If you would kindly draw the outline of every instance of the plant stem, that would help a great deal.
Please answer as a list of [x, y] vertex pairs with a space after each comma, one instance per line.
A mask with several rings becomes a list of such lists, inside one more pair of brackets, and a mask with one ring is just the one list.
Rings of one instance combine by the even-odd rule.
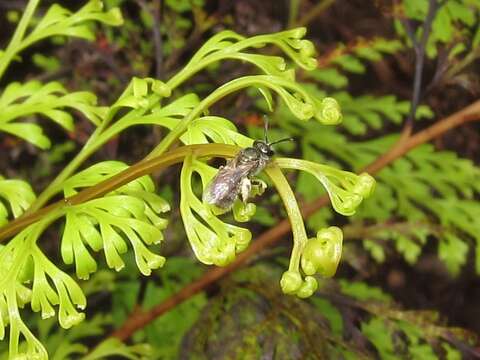
[[306, 232], [302, 214], [299, 208], [298, 203], [292, 190], [289, 183], [278, 166], [277, 165], [265, 168], [265, 171], [274, 184], [284, 204], [291, 226], [293, 237], [293, 246], [290, 259], [289, 270], [298, 272], [300, 267], [300, 258], [308, 239]]
[[200, 144], [180, 147], [162, 155], [146, 160], [141, 161], [108, 179], [105, 180], [96, 185], [81, 191], [75, 195], [59, 201], [39, 210], [29, 214], [25, 214], [9, 223], [0, 229], [0, 242], [14, 235], [29, 225], [43, 218], [54, 211], [58, 211], [67, 207], [80, 204], [93, 199], [100, 197], [137, 178], [151, 173], [174, 164], [182, 162], [186, 155], [193, 154], [197, 157], [211, 156], [226, 157], [233, 157], [238, 152], [240, 148], [233, 145], [219, 144]]
[[429, 0], [429, 8], [422, 27], [422, 36], [419, 42], [417, 41], [414, 30], [413, 30], [409, 21], [405, 19], [403, 22], [406, 32], [412, 42], [415, 53], [415, 69], [413, 85], [413, 90], [409, 116], [406, 118], [404, 129], [402, 136], [410, 135], [413, 128], [413, 123], [416, 117], [416, 111], [420, 101], [421, 93], [422, 77], [425, 58], [425, 53], [433, 21], [440, 5], [437, 0]]
[[30, 0], [27, 5], [25, 10], [12, 38], [4, 53], [0, 57], [0, 79], [4, 76], [5, 71], [16, 54], [20, 46], [22, 40], [25, 34], [26, 30], [35, 11], [40, 1], [41, 0]]
[[289, 3], [288, 22], [287, 27], [289, 28], [293, 28], [298, 15], [301, 0], [290, 0]]
[[304, 26], [308, 24], [312, 21], [330, 6], [336, 1], [334, 0], [323, 0], [316, 5], [303, 17], [294, 25], [297, 26]]

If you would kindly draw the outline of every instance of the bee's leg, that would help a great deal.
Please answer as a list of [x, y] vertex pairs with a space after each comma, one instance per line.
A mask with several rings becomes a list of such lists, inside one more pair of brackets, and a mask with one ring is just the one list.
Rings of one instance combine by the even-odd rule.
[[251, 180], [251, 184], [253, 189], [253, 192], [250, 194], [253, 196], [262, 195], [266, 189], [267, 187], [266, 183], [263, 181], [257, 178]]
[[247, 201], [250, 196], [251, 189], [252, 185], [252, 183], [248, 177], [246, 177], [241, 180], [240, 189], [240, 197], [243, 203], [247, 203]]

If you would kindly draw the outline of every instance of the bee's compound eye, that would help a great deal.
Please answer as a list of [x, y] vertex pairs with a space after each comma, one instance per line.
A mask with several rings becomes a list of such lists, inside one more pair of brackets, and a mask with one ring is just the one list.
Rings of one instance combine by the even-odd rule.
[[274, 154], [274, 152], [271, 146], [270, 145], [263, 142], [257, 144], [257, 147], [260, 152], [265, 155], [269, 157], [272, 157]]

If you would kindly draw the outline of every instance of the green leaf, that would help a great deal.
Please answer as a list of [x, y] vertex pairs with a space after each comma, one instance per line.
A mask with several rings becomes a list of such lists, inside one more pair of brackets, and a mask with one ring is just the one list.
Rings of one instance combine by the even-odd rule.
[[319, 68], [321, 69], [316, 69], [306, 74], [310, 77], [323, 84], [331, 86], [334, 88], [342, 88], [348, 86], [348, 79], [345, 75], [340, 74], [338, 70], [331, 68], [323, 68], [325, 69]]
[[57, 71], [60, 67], [61, 66], [60, 62], [57, 58], [52, 56], [53, 57], [46, 56], [40, 53], [35, 53], [32, 58], [33, 61], [36, 66], [47, 72], [52, 72]]
[[333, 63], [337, 64], [344, 70], [353, 73], [360, 74], [364, 73], [366, 69], [364, 65], [356, 58], [351, 55], [347, 54], [334, 58]]
[[180, 181], [181, 194], [180, 209], [186, 233], [191, 246], [198, 260], [206, 264], [215, 264], [219, 266], [224, 266], [233, 260], [236, 254], [244, 250], [248, 245], [252, 236], [249, 230], [223, 222], [215, 213], [213, 208], [199, 199], [192, 188], [192, 178], [195, 173], [201, 176], [202, 189], [205, 189], [215, 174], [215, 169], [202, 162], [189, 156], [185, 160], [183, 164]]
[[107, 358], [112, 356], [134, 360], [142, 360], [146, 358], [150, 358], [152, 355], [152, 351], [151, 347], [147, 344], [126, 345], [117, 338], [110, 337], [102, 342], [96, 346], [94, 350], [87, 355], [81, 358], [83, 360], [99, 360]]
[[373, 344], [378, 351], [381, 358], [383, 359], [392, 360], [397, 359], [396, 353], [392, 338], [393, 333], [391, 329], [387, 326], [384, 320], [380, 318], [373, 318], [368, 322], [364, 322], [361, 327], [362, 333], [364, 333]]
[[48, 149], [51, 145], [50, 140], [44, 135], [41, 127], [35, 124], [12, 124], [9, 123], [5, 124], [0, 124], [0, 130], [11, 134], [23, 139], [27, 141], [43, 150]]
[[339, 284], [341, 288], [341, 292], [361, 301], [371, 300], [375, 300], [384, 303], [388, 303], [392, 301], [391, 296], [383, 292], [380, 288], [368, 285], [362, 282], [350, 282], [343, 279], [339, 279]]
[[[468, 34], [464, 37], [469, 39], [470, 28], [474, 26], [479, 13], [479, 8], [475, 4], [465, 0], [454, 0], [445, 2], [440, 5], [433, 21], [432, 26], [427, 45], [427, 54], [430, 58], [436, 56], [438, 43], [445, 44], [450, 44], [452, 47], [461, 45], [466, 48], [466, 43], [462, 42], [461, 34]], [[428, 9], [428, 1], [424, 0], [403, 0], [404, 6], [407, 17], [416, 20], [423, 21], [427, 15]], [[402, 36], [406, 37], [406, 32], [397, 20], [396, 25], [397, 32]], [[420, 28], [415, 34], [418, 40], [424, 30]], [[410, 43], [408, 37], [406, 42]]]
[[[168, 204], [154, 192], [155, 188], [152, 179], [146, 176], [129, 183], [100, 198], [66, 208], [66, 223], [62, 239], [61, 250], [63, 260], [68, 264], [75, 263], [77, 276], [82, 279], [87, 279], [97, 268], [96, 262], [90, 254], [86, 246], [87, 244], [93, 251], [105, 250], [106, 261], [108, 266], [118, 271], [124, 267], [124, 263], [120, 256], [128, 250], [123, 237], [129, 240], [134, 251], [138, 269], [145, 275], [149, 275], [151, 270], [162, 266], [166, 259], [149, 251], [145, 245], [158, 244], [163, 238], [161, 231], [166, 227], [167, 221], [161, 218], [159, 214], [169, 210]], [[125, 164], [118, 162], [111, 161], [97, 164], [73, 176], [64, 183], [64, 191], [66, 196], [73, 195], [80, 188], [94, 185], [127, 168]]]
[[[23, 212], [29, 208], [36, 198], [35, 194], [30, 186], [27, 182], [20, 180], [12, 180], [6, 179], [0, 176], [0, 198], [5, 199], [14, 217], [19, 217]], [[7, 223], [8, 210], [0, 200], [0, 225]]]
[[357, 207], [359, 206], [363, 199], [369, 197], [375, 186], [375, 180], [369, 175], [365, 173], [358, 175], [345, 171], [339, 170], [333, 167], [304, 160], [285, 158], [276, 158], [276, 163], [280, 168], [301, 170], [307, 172], [315, 177], [323, 186], [329, 195], [332, 205], [335, 210], [343, 215], [349, 216], [354, 214]]
[[[342, 125], [351, 133], [357, 135], [366, 133], [368, 127], [378, 130], [382, 128], [387, 120], [395, 124], [400, 124], [406, 117], [409, 114], [410, 108], [408, 101], [399, 101], [393, 96], [374, 97], [369, 95], [352, 98], [347, 92], [340, 92], [333, 95], [339, 102], [343, 112], [344, 118]], [[417, 112], [417, 119], [433, 117], [433, 115], [427, 106], [420, 106]]]
[[[173, 311], [169, 312], [158, 318], [145, 328], [145, 336], [149, 343], [157, 349], [161, 349], [162, 356], [166, 358], [178, 358], [178, 354], [182, 347], [185, 335], [187, 335], [192, 326], [197, 320], [206, 303], [206, 297], [204, 293], [200, 293], [181, 304]], [[185, 286], [198, 278], [202, 272], [200, 264], [194, 259], [179, 257], [170, 257], [166, 265], [162, 270], [161, 275], [162, 285], [157, 285], [151, 282], [147, 285], [142, 306], [146, 309], [149, 309], [172, 296]]]
[[[459, 234], [466, 234], [479, 243], [480, 222], [475, 215], [476, 211], [480, 211], [480, 205], [470, 199], [480, 190], [476, 180], [480, 174], [480, 169], [473, 165], [471, 161], [459, 158], [452, 152], [436, 152], [431, 145], [422, 145], [377, 174], [378, 186], [372, 197], [357, 213], [357, 217], [384, 221], [393, 218], [405, 218], [411, 226], [396, 229], [394, 226], [370, 236], [377, 239], [395, 241], [396, 247], [410, 263], [416, 262], [428, 235], [433, 235], [439, 239], [439, 256], [446, 264], [452, 275], [458, 274], [460, 268], [465, 262], [469, 246], [468, 238]], [[348, 157], [341, 158], [355, 167], [360, 167], [374, 159], [368, 155], [381, 154], [387, 145], [378, 140], [356, 144], [350, 143]], [[342, 150], [337, 143], [337, 153], [341, 153]], [[480, 264], [480, 256], [477, 256], [477, 264]]]
[[121, 25], [123, 21], [121, 14], [118, 8], [114, 8], [106, 12], [102, 11], [103, 3], [99, 0], [90, 0], [87, 4], [74, 13], [63, 7], [57, 4], [52, 5], [38, 23], [36, 27], [24, 38], [21, 44], [21, 48], [25, 48], [38, 41], [49, 37], [63, 35], [83, 38], [89, 40], [94, 40], [94, 34], [91, 27], [86, 24], [92, 21], [98, 21], [113, 26]]
[[239, 133], [234, 124], [227, 119], [216, 116], [204, 116], [191, 122], [184, 135], [179, 138], [185, 145], [207, 143], [212, 142], [216, 143], [233, 144], [243, 147], [252, 146], [253, 140]]
[[450, 1], [445, 3], [445, 7], [448, 11], [453, 21], [457, 20], [463, 23], [468, 26], [475, 25], [476, 18], [475, 17], [475, 13], [472, 8], [461, 2], [454, 1]]
[[[165, 127], [172, 129], [179, 124], [190, 111], [198, 105], [199, 101], [197, 94], [188, 94], [179, 98], [164, 106], [159, 105], [153, 107], [150, 112], [141, 116], [125, 116], [113, 123], [107, 131], [108, 137], [113, 136], [112, 134], [116, 134], [131, 126], [145, 124], [151, 124]], [[137, 98], [133, 95], [133, 91], [130, 87], [111, 107], [109, 113], [109, 117], [113, 116], [121, 107], [129, 107], [135, 109], [142, 107], [149, 101], [146, 97]], [[153, 84], [152, 89], [153, 92]]]
[[35, 145], [43, 149], [50, 147], [50, 140], [44, 135], [40, 126], [33, 123], [19, 123], [18, 120], [35, 115], [41, 115], [48, 118], [70, 132], [74, 129], [73, 118], [71, 114], [64, 109], [70, 108], [78, 111], [96, 125], [100, 123], [106, 109], [96, 106], [96, 98], [93, 94], [86, 92], [77, 92], [67, 93], [63, 86], [57, 82], [52, 82], [45, 84], [35, 81], [30, 81], [23, 84], [15, 82], [8, 85], [0, 96], [0, 130], [22, 138]]
[[320, 312], [324, 316], [328, 319], [333, 334], [340, 335], [343, 333], [343, 322], [342, 316], [338, 309], [332, 305], [329, 301], [319, 297], [311, 297], [311, 301], [314, 305]]
[[423, 20], [425, 15], [427, 14], [428, 8], [428, 1], [426, 0], [403, 0], [403, 3], [406, 15], [410, 18], [417, 20]]
[[417, 259], [421, 252], [421, 246], [416, 243], [409, 238], [400, 234], [395, 234], [394, 238], [396, 243], [396, 248], [399, 253], [403, 254], [405, 259], [408, 263], [412, 264], [416, 263]]
[[[60, 325], [64, 328], [70, 328], [84, 319], [84, 314], [79, 312], [78, 309], [84, 309], [86, 305], [86, 298], [77, 283], [53, 264], [41, 251], [35, 243], [46, 227], [46, 223], [43, 219], [24, 229], [11, 240], [7, 246], [0, 248], [0, 271], [5, 275], [3, 279], [5, 285], [0, 290], [0, 338], [4, 337], [4, 327], [8, 325], [10, 329], [10, 344], [9, 357], [42, 358], [48, 358], [45, 348], [27, 327], [20, 316], [19, 309], [24, 307], [26, 303], [31, 303], [32, 310], [36, 312], [40, 311], [43, 319], [55, 316], [54, 306], [58, 306], [58, 318]], [[25, 341], [26, 346], [19, 346], [20, 337]], [[27, 287], [19, 281], [26, 281]], [[32, 269], [25, 274], [27, 268]], [[21, 279], [26, 276], [26, 280]]]
[[379, 263], [383, 263], [384, 262], [386, 257], [385, 252], [383, 247], [373, 240], [366, 239], [363, 241], [363, 245], [366, 250], [370, 252], [371, 257], [374, 259]]

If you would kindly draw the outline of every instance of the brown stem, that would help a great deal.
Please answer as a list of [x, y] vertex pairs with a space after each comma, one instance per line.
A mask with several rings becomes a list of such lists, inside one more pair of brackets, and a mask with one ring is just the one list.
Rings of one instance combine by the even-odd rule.
[[232, 157], [240, 150], [237, 146], [221, 144], [202, 144], [200, 145], [190, 145], [177, 148], [161, 155], [148, 160], [141, 161], [133, 165], [121, 172], [103, 181], [96, 185], [81, 191], [75, 195], [64, 199], [32, 213], [20, 217], [9, 223], [0, 229], [0, 242], [16, 234], [29, 225], [39, 220], [52, 211], [61, 209], [61, 208], [79, 204], [102, 196], [142, 176], [151, 174], [151, 173], [183, 161], [184, 157], [193, 152], [197, 157], [206, 156]]
[[[208, 271], [200, 278], [187, 285], [174, 295], [147, 311], [140, 311], [130, 315], [121, 327], [115, 331], [111, 335], [123, 340], [127, 339], [135, 332], [184, 301], [190, 298], [221, 278], [237, 269], [258, 252], [278, 241], [290, 231], [290, 224], [288, 220], [282, 220], [274, 227], [264, 232], [242, 253], [238, 255], [234, 262], [223, 268], [215, 267]], [[406, 132], [393, 147], [363, 170], [371, 173], [376, 173], [412, 149], [439, 136], [453, 128], [470, 121], [480, 120], [480, 100], [439, 121], [433, 125], [411, 136]], [[301, 207], [303, 216], [308, 217], [330, 202], [326, 195]]]
[[294, 25], [294, 27], [305, 26], [312, 22], [314, 20], [336, 1], [334, 0], [323, 0], [315, 5], [307, 14], [297, 21]]

